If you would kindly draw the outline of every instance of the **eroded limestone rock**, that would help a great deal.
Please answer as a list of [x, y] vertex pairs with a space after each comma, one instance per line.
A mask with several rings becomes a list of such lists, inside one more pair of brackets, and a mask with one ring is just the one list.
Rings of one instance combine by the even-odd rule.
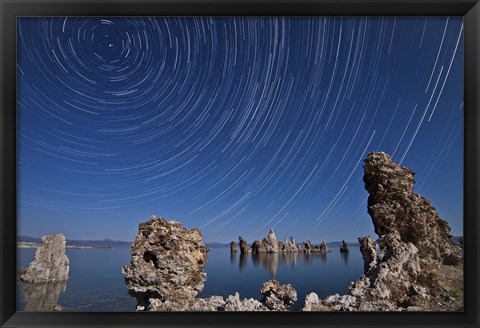
[[247, 254], [251, 251], [250, 250], [248, 246], [247, 241], [240, 236], [239, 237], [239, 243], [240, 253], [243, 254]]
[[241, 300], [238, 292], [233, 295], [228, 296], [226, 300], [225, 299], [225, 304], [223, 308], [224, 311], [268, 311], [270, 310], [257, 300], [253, 299], [253, 298]]
[[429, 200], [413, 192], [414, 182], [414, 172], [393, 162], [390, 156], [384, 153], [370, 153], [365, 161], [364, 174], [365, 187], [369, 193], [368, 210], [379, 238], [380, 254], [376, 256], [376, 248], [371, 238], [359, 238], [365, 263], [365, 274], [349, 286], [350, 293], [342, 296], [334, 295], [321, 300], [310, 294], [307, 298], [303, 310], [339, 311], [392, 311], [407, 310], [412, 311], [420, 309], [428, 311], [455, 311], [463, 309], [463, 253], [460, 247], [454, 244], [448, 223], [440, 218]]
[[300, 245], [299, 250], [302, 252], [309, 253], [314, 251], [314, 247], [313, 243], [309, 240], [307, 240]]
[[366, 237], [359, 237], [358, 239], [360, 246], [360, 250], [362, 254], [364, 262], [364, 273], [366, 274], [372, 268], [377, 264], [377, 246], [374, 241], [370, 236]]
[[328, 252], [328, 248], [325, 240], [324, 239], [320, 245], [319, 250], [322, 253], [326, 253]]
[[19, 274], [19, 278], [21, 282], [30, 283], [43, 283], [63, 281], [68, 280], [69, 268], [69, 260], [65, 252], [66, 250], [66, 243], [65, 236], [60, 233], [42, 237], [42, 245], [37, 248], [34, 261], [31, 262], [28, 268], [20, 269]]
[[252, 245], [252, 253], [254, 254], [265, 253], [278, 253], [282, 246], [280, 242], [280, 248], [279, 247], [279, 243], [273, 230], [274, 229], [270, 229], [269, 232], [266, 237], [259, 241], [257, 239]]
[[261, 303], [266, 306], [269, 310], [276, 311], [287, 311], [290, 306], [297, 300], [297, 293], [295, 289], [289, 284], [285, 285], [280, 284], [277, 280], [272, 279], [264, 283], [264, 284], [260, 291], [263, 296]]
[[429, 200], [413, 192], [414, 182], [414, 171], [399, 165], [392, 161], [390, 156], [384, 153], [370, 153], [366, 160], [364, 168], [365, 172], [364, 177], [365, 187], [369, 193], [368, 204], [368, 213], [372, 216], [375, 231], [379, 236], [379, 242], [382, 248], [389, 248], [383, 237], [394, 233], [398, 234], [400, 242], [413, 244], [417, 247], [421, 254], [449, 265], [457, 265], [463, 261], [463, 254], [460, 248], [454, 244], [448, 223], [441, 219]]
[[169, 299], [163, 301], [157, 298], [152, 298], [148, 300], [145, 310], [150, 312], [157, 311], [167, 312], [178, 311], [223, 311], [225, 305], [225, 301], [223, 297], [214, 295], [208, 298], [179, 298], [171, 300]]
[[152, 217], [150, 221], [139, 224], [139, 231], [131, 249], [132, 259], [129, 265], [122, 268], [129, 294], [137, 298], [138, 310], [147, 309], [150, 303], [150, 299], [158, 299], [161, 303], [169, 301], [174, 303], [178, 300], [194, 298], [203, 288], [206, 275], [204, 268], [207, 261], [207, 253], [209, 249], [204, 244], [200, 231], [196, 229], [189, 230], [182, 227], [179, 222], [171, 221], [158, 217]]

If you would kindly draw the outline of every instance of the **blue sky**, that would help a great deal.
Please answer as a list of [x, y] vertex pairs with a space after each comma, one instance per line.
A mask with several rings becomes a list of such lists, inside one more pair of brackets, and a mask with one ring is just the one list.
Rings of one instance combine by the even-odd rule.
[[18, 233], [33, 236], [62, 232], [70, 239], [105, 239], [134, 240], [138, 224], [155, 215], [182, 222], [188, 228], [199, 227], [206, 241], [228, 242], [244, 235], [249, 242], [263, 237], [272, 226], [279, 238], [292, 236], [297, 240], [356, 240], [358, 236], [374, 235], [372, 222], [366, 210], [367, 193], [363, 183], [363, 160], [370, 151], [383, 151], [393, 155], [393, 159], [417, 172], [415, 191], [431, 200], [442, 218], [448, 220], [454, 235], [463, 235], [463, 26], [461, 17], [329, 17], [117, 18], [55, 18], [20, 18], [18, 22]]

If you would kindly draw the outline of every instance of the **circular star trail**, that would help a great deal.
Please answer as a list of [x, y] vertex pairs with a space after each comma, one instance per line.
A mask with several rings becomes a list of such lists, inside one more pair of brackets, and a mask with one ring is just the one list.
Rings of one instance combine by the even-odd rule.
[[132, 240], [138, 224], [154, 214], [181, 221], [186, 227], [199, 227], [207, 241], [227, 242], [242, 235], [251, 240], [262, 237], [272, 226], [279, 237], [293, 236], [298, 240], [352, 240], [374, 232], [366, 210], [367, 194], [363, 186], [363, 160], [370, 151], [384, 151], [393, 155], [394, 160], [416, 171], [416, 191], [429, 198], [452, 227], [454, 234], [462, 234], [463, 27], [461, 18], [427, 17], [414, 18], [274, 17], [124, 18], [118, 17], [56, 18], [19, 18], [18, 23], [18, 168], [19, 229], [21, 234], [39, 235], [60, 231], [75, 239], [106, 238]]

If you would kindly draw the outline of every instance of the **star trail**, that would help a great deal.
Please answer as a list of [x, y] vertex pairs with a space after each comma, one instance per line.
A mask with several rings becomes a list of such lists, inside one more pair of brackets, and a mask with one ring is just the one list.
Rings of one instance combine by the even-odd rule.
[[228, 242], [243, 235], [249, 242], [264, 236], [272, 226], [280, 238], [292, 236], [299, 240], [356, 240], [357, 236], [375, 235], [366, 208], [367, 193], [363, 184], [363, 159], [371, 151], [383, 151], [393, 155], [393, 159], [417, 172], [415, 191], [430, 199], [442, 217], [450, 223], [454, 235], [463, 235], [463, 23], [461, 17], [72, 17], [18, 18], [17, 43], [18, 234], [38, 236], [62, 231], [70, 239], [110, 239], [133, 240], [139, 223], [155, 215], [182, 222], [185, 227], [199, 227], [206, 241]]

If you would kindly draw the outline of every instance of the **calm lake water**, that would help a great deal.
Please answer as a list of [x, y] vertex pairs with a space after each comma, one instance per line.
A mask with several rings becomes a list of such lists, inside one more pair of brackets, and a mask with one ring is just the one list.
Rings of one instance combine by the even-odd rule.
[[[363, 274], [363, 261], [358, 247], [351, 247], [350, 254], [343, 254], [335, 247], [327, 255], [317, 254], [273, 254], [251, 255], [230, 254], [229, 248], [217, 248], [211, 249], [206, 267], [207, 277], [204, 289], [198, 296], [203, 297], [214, 295], [220, 295], [225, 297], [238, 291], [241, 298], [254, 298], [260, 300], [261, 296], [259, 290], [265, 281], [274, 278], [284, 284], [290, 283], [298, 292], [298, 300], [290, 309], [297, 310], [302, 307], [306, 295], [314, 290], [321, 298], [336, 293], [342, 294], [347, 292], [349, 283]], [[121, 270], [122, 266], [130, 262], [130, 249], [124, 247], [118, 249], [67, 249], [67, 255], [70, 260], [69, 280], [65, 283], [60, 283], [37, 287], [26, 287], [17, 284], [17, 311], [35, 311], [49, 309], [56, 303], [62, 306], [63, 311], [135, 311], [136, 300], [128, 295]], [[34, 258], [35, 249], [18, 249], [18, 267], [27, 267]]]

